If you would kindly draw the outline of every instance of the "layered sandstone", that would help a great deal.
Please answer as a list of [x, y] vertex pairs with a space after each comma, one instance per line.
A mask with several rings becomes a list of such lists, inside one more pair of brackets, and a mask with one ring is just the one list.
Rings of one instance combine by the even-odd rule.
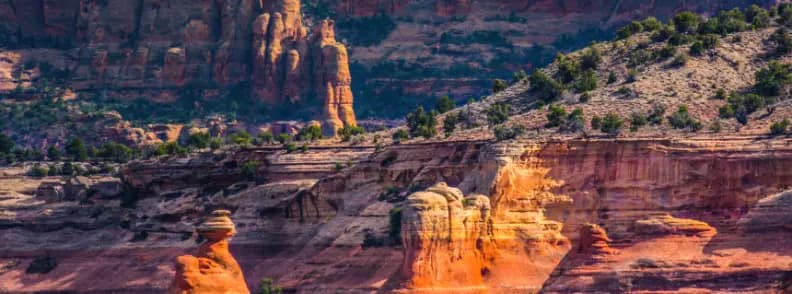
[[200, 246], [195, 255], [184, 255], [177, 258], [175, 264], [176, 272], [169, 293], [250, 293], [245, 282], [244, 275], [239, 265], [228, 249], [228, 239], [237, 232], [229, 217], [230, 211], [219, 210], [213, 212], [211, 217], [197, 228], [199, 234], [207, 240]]
[[[196, 245], [192, 227], [205, 212], [200, 208], [229, 207], [239, 230], [231, 247], [252, 289], [257, 279], [268, 277], [291, 292], [441, 291], [542, 292], [553, 293], [588, 292], [771, 292], [791, 265], [783, 197], [775, 197], [792, 178], [788, 167], [792, 153], [786, 140], [771, 140], [756, 145], [754, 138], [721, 140], [589, 140], [489, 142], [440, 142], [389, 146], [354, 160], [355, 166], [334, 172], [334, 154], [350, 153], [348, 149], [313, 150], [306, 154], [286, 154], [263, 148], [244, 150], [230, 157], [175, 158], [132, 164], [123, 173], [140, 196], [133, 206], [125, 196], [99, 196], [88, 192], [81, 201], [57, 200], [62, 193], [55, 180], [41, 186], [33, 179], [0, 178], [0, 203], [5, 209], [0, 227], [9, 240], [1, 247], [0, 262], [20, 262], [0, 271], [0, 278], [10, 291], [32, 290], [37, 291], [164, 291], [175, 274], [170, 264], [185, 249]], [[49, 248], [60, 265], [50, 273], [33, 276], [23, 273], [34, 252]], [[253, 159], [264, 161], [259, 176], [268, 180], [261, 186], [239, 174], [237, 164]], [[392, 246], [391, 232], [393, 208], [402, 208], [402, 246]], [[78, 265], [88, 273], [114, 268], [131, 282], [112, 278], [97, 280], [94, 275], [73, 272], [69, 265]], [[650, 234], [635, 230], [636, 223], [648, 220], [651, 227], [664, 229]], [[740, 219], [756, 219], [752, 230], [741, 225]], [[321, 155], [329, 163], [312, 165]], [[72, 283], [51, 283], [68, 277]], [[43, 196], [27, 195], [37, 189]], [[604, 254], [607, 247], [619, 254]]]
[[346, 125], [356, 125], [347, 48], [335, 39], [332, 20], [319, 21], [313, 30], [303, 26], [300, 0], [261, 1], [241, 0], [165, 3], [157, 1], [36, 1], [28, 3], [0, 2], [0, 15], [6, 28], [0, 52], [0, 91], [7, 95], [19, 86], [30, 87], [42, 79], [54, 79], [49, 74], [24, 68], [26, 64], [47, 63], [54, 69], [69, 73], [57, 84], [60, 91], [72, 91], [90, 96], [99, 94], [96, 89], [103, 89], [103, 95], [122, 100], [146, 99], [159, 103], [174, 103], [186, 93], [203, 100], [224, 99], [250, 91], [253, 99], [271, 106], [297, 105], [315, 110], [315, 118], [324, 121], [327, 135]]

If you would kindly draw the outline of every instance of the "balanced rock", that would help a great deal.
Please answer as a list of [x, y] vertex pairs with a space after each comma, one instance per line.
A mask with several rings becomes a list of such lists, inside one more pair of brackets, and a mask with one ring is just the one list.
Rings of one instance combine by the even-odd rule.
[[197, 227], [197, 232], [207, 240], [199, 248], [195, 255], [185, 255], [177, 257], [175, 264], [176, 273], [169, 293], [249, 293], [243, 273], [239, 265], [228, 249], [228, 239], [236, 233], [235, 226], [229, 217], [230, 212], [226, 210], [216, 210], [207, 220]]

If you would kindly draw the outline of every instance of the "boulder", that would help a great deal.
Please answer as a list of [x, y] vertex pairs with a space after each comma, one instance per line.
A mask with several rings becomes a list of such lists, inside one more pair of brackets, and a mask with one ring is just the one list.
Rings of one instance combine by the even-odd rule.
[[667, 214], [665, 216], [636, 221], [634, 225], [635, 232], [639, 234], [652, 235], [691, 235], [701, 237], [707, 237], [714, 236], [717, 232], [717, 230], [706, 223], [701, 221], [690, 219], [675, 218]]

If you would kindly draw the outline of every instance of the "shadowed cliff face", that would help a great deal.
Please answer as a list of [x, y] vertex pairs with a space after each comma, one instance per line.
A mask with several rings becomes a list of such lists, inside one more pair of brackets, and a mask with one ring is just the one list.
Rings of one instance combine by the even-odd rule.
[[[142, 291], [167, 288], [173, 273], [172, 258], [197, 244], [191, 228], [209, 209], [228, 208], [239, 230], [230, 249], [239, 262], [251, 289], [261, 277], [271, 277], [280, 285], [297, 292], [425, 290], [514, 292], [543, 290], [550, 293], [708, 290], [726, 292], [771, 291], [792, 263], [792, 252], [785, 243], [789, 238], [790, 213], [784, 191], [792, 179], [788, 140], [770, 140], [758, 144], [750, 139], [732, 138], [728, 140], [580, 140], [540, 142], [525, 141], [497, 144], [481, 142], [450, 142], [391, 146], [361, 158], [353, 154], [354, 148], [312, 151], [306, 154], [288, 154], [262, 150], [245, 150], [230, 158], [154, 161], [133, 165], [124, 172], [144, 194], [134, 206], [119, 207], [120, 199], [109, 192], [83, 193], [79, 202], [58, 198], [57, 182], [47, 184], [38, 196], [25, 194], [37, 188], [34, 180], [0, 179], [4, 187], [20, 187], [0, 204], [15, 216], [5, 216], [0, 228], [9, 239], [0, 248], [0, 261], [12, 264], [0, 273], [0, 278], [10, 291], [25, 290]], [[25, 275], [25, 265], [40, 251], [48, 250], [61, 264], [49, 274]], [[253, 159], [269, 162], [258, 173], [268, 183], [241, 182], [232, 162]], [[90, 273], [113, 267], [138, 282], [125, 284], [117, 280], [99, 281]], [[331, 162], [318, 164], [317, 157], [332, 158], [333, 154], [345, 155], [357, 165], [335, 173]], [[103, 258], [90, 261], [84, 257], [87, 244]], [[394, 208], [401, 209], [401, 219], [394, 219]], [[77, 275], [69, 267], [78, 265], [82, 270]], [[71, 283], [54, 283], [68, 276]], [[69, 241], [77, 233], [81, 242]], [[402, 228], [393, 234], [396, 222]]]
[[27, 74], [26, 64], [46, 63], [63, 74], [59, 86], [83, 94], [104, 96], [128, 101], [141, 98], [160, 103], [175, 103], [186, 97], [202, 100], [222, 99], [248, 101], [239, 96], [248, 93], [252, 96], [248, 104], [259, 102], [269, 106], [301, 105], [314, 109], [315, 116], [308, 118], [323, 121], [327, 134], [335, 135], [335, 130], [346, 125], [356, 125], [347, 52], [344, 45], [336, 41], [332, 20], [319, 21], [313, 28], [304, 26], [300, 1], [285, 0], [260, 2], [249, 0], [187, 1], [118, 0], [102, 1], [37, 1], [6, 1], [0, 4], [0, 15], [4, 28], [0, 56], [4, 57], [0, 67], [0, 92], [7, 94], [20, 87], [29, 87], [40, 79], [54, 79], [45, 73]]

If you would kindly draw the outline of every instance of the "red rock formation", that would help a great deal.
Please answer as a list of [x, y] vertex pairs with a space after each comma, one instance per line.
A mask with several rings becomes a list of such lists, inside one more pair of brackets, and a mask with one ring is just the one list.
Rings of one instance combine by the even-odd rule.
[[322, 118], [326, 135], [335, 135], [336, 130], [347, 125], [356, 126], [356, 119], [352, 108], [353, 100], [348, 55], [344, 45], [336, 41], [333, 28], [334, 22], [325, 19], [314, 27], [312, 39], [308, 39], [307, 28], [303, 26], [299, 0], [287, 0], [274, 3], [272, 13], [265, 13], [257, 17], [253, 24], [254, 42], [253, 46], [254, 58], [253, 82], [255, 98], [272, 104], [295, 103], [315, 95], [323, 104]]
[[407, 198], [402, 217], [403, 242], [405, 255], [402, 267], [402, 275], [406, 278], [408, 287], [412, 289], [435, 288], [453, 288], [482, 287], [484, 274], [487, 270], [492, 249], [490, 223], [490, 204], [487, 196], [473, 196], [465, 198], [459, 189], [449, 187], [444, 183], [439, 183], [422, 192], [415, 193]]
[[605, 230], [597, 224], [583, 224], [580, 228], [580, 243], [578, 249], [578, 253], [587, 254], [594, 256], [609, 255], [617, 253], [615, 249], [610, 248], [609, 243], [613, 241], [608, 236]]
[[199, 234], [207, 240], [199, 248], [195, 255], [189, 255], [179, 256], [175, 263], [176, 273], [169, 293], [249, 293], [241, 268], [228, 249], [228, 239], [237, 232], [229, 217], [230, 211], [219, 210], [212, 213], [212, 217], [197, 228]]

